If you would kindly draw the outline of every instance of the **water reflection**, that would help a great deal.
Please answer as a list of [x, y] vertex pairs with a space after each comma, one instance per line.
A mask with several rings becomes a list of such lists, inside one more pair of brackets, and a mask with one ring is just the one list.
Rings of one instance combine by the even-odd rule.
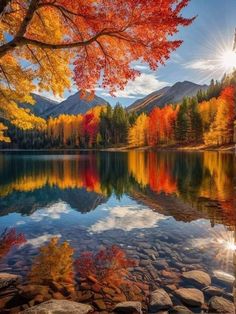
[[[162, 208], [163, 213], [172, 215], [177, 219], [190, 221], [199, 218], [210, 218], [213, 223], [223, 223], [231, 226], [236, 219], [235, 174], [235, 164], [233, 155], [213, 152], [207, 152], [200, 154], [140, 152], [132, 152], [124, 153], [110, 153], [50, 156], [40, 155], [0, 155], [0, 178], [1, 186], [0, 190], [1, 196], [0, 202], [2, 215], [15, 211], [25, 214], [31, 214], [42, 207], [57, 206], [53, 205], [60, 200], [81, 212], [87, 212], [94, 209], [100, 204], [104, 203], [113, 193], [119, 198], [124, 194], [128, 194], [143, 203], [158, 210], [158, 206]], [[189, 209], [189, 205], [198, 211], [194, 211]], [[178, 218], [178, 207], [182, 214]]]
[[[173, 287], [185, 286], [181, 276], [182, 272], [200, 268], [212, 276], [213, 285], [223, 286], [227, 299], [232, 300], [233, 280], [236, 269], [236, 192], [236, 172], [235, 157], [231, 154], [211, 152], [197, 153], [178, 153], [133, 151], [125, 153], [118, 153], [44, 154], [0, 154], [0, 218], [2, 235], [0, 239], [0, 270], [23, 275], [24, 284], [16, 289], [21, 296], [21, 306], [32, 301], [38, 303], [50, 298], [67, 298], [92, 304], [101, 311], [112, 308], [114, 302], [129, 300], [137, 300], [144, 301], [149, 291], [161, 286], [170, 292]], [[15, 298], [13, 303], [4, 306], [10, 308], [19, 305], [19, 299]], [[3, 230], [8, 226], [13, 226], [17, 229]], [[106, 298], [105, 305], [100, 302]], [[32, 289], [29, 293], [29, 282]]]

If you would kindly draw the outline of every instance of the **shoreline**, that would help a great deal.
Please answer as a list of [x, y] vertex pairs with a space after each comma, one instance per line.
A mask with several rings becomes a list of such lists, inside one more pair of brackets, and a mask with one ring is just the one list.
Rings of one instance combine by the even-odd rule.
[[153, 146], [134, 147], [122, 146], [118, 147], [96, 148], [88, 148], [84, 149], [76, 148], [60, 148], [46, 149], [48, 148], [42, 149], [19, 149], [15, 148], [0, 149], [0, 152], [50, 152], [73, 151], [84, 152], [91, 151], [98, 152], [102, 151], [113, 152], [117, 152], [140, 151], [161, 151], [192, 152], [217, 151], [215, 152], [227, 152], [232, 153], [236, 152], [235, 145], [231, 143], [231, 145], [216, 146], [194, 145], [183, 146], [173, 145], [165, 145], [153, 147]]

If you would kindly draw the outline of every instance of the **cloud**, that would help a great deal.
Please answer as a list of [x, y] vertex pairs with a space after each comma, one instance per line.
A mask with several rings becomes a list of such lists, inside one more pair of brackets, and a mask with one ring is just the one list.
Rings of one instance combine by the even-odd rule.
[[[114, 95], [118, 97], [129, 98], [135, 98], [149, 94], [170, 84], [164, 81], [160, 81], [156, 75], [152, 73], [143, 73], [133, 81], [130, 81], [127, 85], [124, 90], [117, 91]], [[104, 92], [100, 94], [104, 95], [102, 96], [109, 96], [107, 92]]]
[[155, 212], [147, 208], [138, 208], [137, 210], [137, 205], [134, 206], [117, 206], [113, 208], [109, 211], [109, 216], [97, 222], [90, 227], [88, 231], [95, 233], [99, 233], [108, 230], [116, 229], [120, 229], [126, 231], [130, 231], [137, 228], [139, 229], [146, 228], [151, 228], [155, 227], [160, 220], [166, 219], [166, 217]]
[[215, 61], [213, 60], [208, 59], [204, 60], [205, 59], [198, 59], [200, 60], [195, 60], [191, 62], [184, 64], [185, 68], [190, 69], [196, 70], [209, 71], [215, 70], [216, 64], [215, 66]]
[[44, 235], [34, 238], [26, 240], [28, 241], [23, 245], [30, 245], [36, 248], [40, 247], [46, 242], [47, 242], [53, 237], [61, 238], [61, 234], [56, 234], [54, 235], [46, 233]]
[[61, 214], [65, 214], [69, 213], [70, 209], [70, 206], [67, 204], [63, 202], [58, 202], [50, 206], [39, 210], [33, 213], [30, 217], [33, 220], [38, 222], [43, 220], [45, 218], [56, 219], [60, 219], [61, 215]]
[[54, 95], [53, 93], [45, 91], [40, 92], [36, 90], [35, 89], [34, 93], [41, 96], [45, 97], [53, 101], [60, 102], [64, 101], [66, 99], [63, 97], [61, 97], [57, 95]]

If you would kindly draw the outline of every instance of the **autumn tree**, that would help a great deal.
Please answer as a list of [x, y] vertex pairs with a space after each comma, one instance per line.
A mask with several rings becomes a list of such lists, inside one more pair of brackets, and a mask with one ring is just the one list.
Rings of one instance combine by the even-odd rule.
[[10, 250], [14, 247], [20, 246], [22, 244], [26, 242], [26, 238], [25, 238], [24, 234], [20, 233], [18, 235], [15, 228], [10, 228], [12, 229], [5, 229], [0, 235], [0, 259], [1, 259], [8, 254]]
[[74, 251], [67, 242], [59, 244], [59, 238], [53, 237], [48, 244], [40, 248], [40, 253], [35, 259], [33, 263], [32, 268], [29, 274], [30, 281], [34, 283], [41, 284], [47, 284], [53, 281], [60, 283], [73, 283], [74, 278], [73, 271], [73, 258], [72, 258]]
[[136, 121], [132, 127], [130, 127], [128, 135], [128, 142], [130, 146], [135, 146], [140, 147], [138, 146], [143, 146], [147, 145], [148, 141], [148, 135], [149, 117], [144, 113], [143, 113], [139, 115]]
[[[184, 18], [181, 14], [182, 9], [188, 4], [189, 0], [95, 0], [86, 1], [82, 0], [73, 1], [63, 0], [2, 0], [0, 6], [0, 89], [1, 117], [11, 120], [18, 126], [24, 120], [30, 120], [31, 114], [17, 105], [22, 102], [32, 104], [34, 101], [30, 93], [36, 90], [41, 91], [45, 90], [57, 94], [62, 95], [65, 89], [70, 87], [72, 76], [79, 89], [93, 91], [97, 84], [113, 93], [117, 89], [124, 88], [128, 81], [133, 79], [140, 74], [132, 65], [132, 61], [140, 60], [148, 64], [153, 71], [168, 58], [171, 52], [180, 46], [181, 40], [170, 40], [170, 36], [178, 32], [179, 27], [189, 25], [193, 19]], [[26, 127], [31, 127], [29, 123]]]

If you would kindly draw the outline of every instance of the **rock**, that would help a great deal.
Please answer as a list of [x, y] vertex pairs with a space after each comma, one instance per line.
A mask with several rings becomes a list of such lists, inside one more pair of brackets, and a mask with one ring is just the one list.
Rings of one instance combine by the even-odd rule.
[[160, 259], [152, 263], [154, 267], [156, 267], [158, 269], [163, 269], [168, 268], [168, 264], [164, 259]]
[[0, 273], [0, 289], [4, 288], [17, 283], [19, 282], [21, 278], [20, 276], [8, 273]]
[[161, 310], [167, 310], [173, 306], [173, 304], [169, 296], [165, 290], [160, 288], [151, 293], [150, 298], [149, 311], [151, 312], [155, 312]]
[[52, 300], [39, 304], [41, 305], [34, 306], [23, 311], [22, 314], [86, 314], [92, 312], [93, 312], [93, 308], [89, 305], [86, 305], [81, 303], [77, 303], [72, 301], [64, 300], [56, 300], [52, 299]]
[[178, 297], [185, 303], [192, 306], [200, 306], [204, 304], [204, 296], [202, 292], [200, 290], [192, 288], [181, 288], [175, 291], [175, 292]]
[[100, 310], [105, 310], [106, 308], [106, 306], [103, 300], [101, 299], [97, 299], [99, 300], [95, 300], [94, 303], [96, 307]]
[[137, 313], [142, 314], [142, 306], [140, 302], [132, 301], [128, 301], [126, 302], [122, 302], [117, 304], [114, 309], [114, 312], [119, 313], [131, 314], [135, 314]]
[[229, 274], [222, 271], [216, 271], [218, 270], [214, 271], [213, 270], [213, 274], [215, 278], [216, 279], [223, 283], [228, 285], [232, 285], [235, 279], [235, 277]]
[[193, 314], [193, 312], [187, 308], [188, 307], [177, 305], [179, 306], [176, 306], [173, 308], [174, 309], [169, 312], [172, 314]]
[[209, 313], [213, 313], [230, 314], [235, 314], [235, 307], [233, 303], [229, 301], [222, 297], [215, 296], [211, 298], [209, 302]]
[[20, 295], [21, 295], [27, 299], [29, 299], [29, 300], [33, 298], [37, 295], [40, 294], [44, 296], [45, 298], [50, 299], [49, 288], [49, 287], [41, 285], [33, 285], [29, 284], [31, 285], [26, 285], [18, 286], [19, 292], [20, 290]]
[[220, 296], [224, 293], [224, 289], [213, 286], [209, 286], [205, 288], [204, 287], [203, 292], [210, 296]]
[[198, 270], [191, 270], [193, 271], [184, 272], [182, 275], [183, 278], [194, 282], [195, 283], [202, 286], [209, 286], [211, 283], [211, 279], [209, 275], [205, 272]]

